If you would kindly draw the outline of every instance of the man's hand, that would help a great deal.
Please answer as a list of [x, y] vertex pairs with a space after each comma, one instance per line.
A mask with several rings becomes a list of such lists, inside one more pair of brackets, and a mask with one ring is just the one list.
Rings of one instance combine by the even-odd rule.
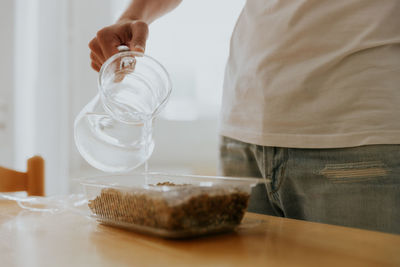
[[113, 55], [119, 52], [117, 47], [121, 45], [126, 45], [133, 51], [144, 52], [147, 38], [148, 36], [148, 24], [143, 21], [137, 20], [122, 20], [115, 24], [103, 28], [97, 32], [96, 37], [91, 40], [89, 44], [89, 47], [91, 51], [90, 56], [92, 68], [98, 72], [105, 61]]
[[180, 4], [181, 0], [132, 0], [130, 4], [116, 24], [106, 27], [98, 31], [95, 38], [88, 44], [91, 51], [90, 57], [91, 59], [91, 65], [94, 70], [99, 71], [103, 63], [111, 56], [119, 52], [117, 47], [121, 45], [126, 45], [131, 50], [144, 53], [148, 32], [148, 25], [159, 17], [174, 9]]

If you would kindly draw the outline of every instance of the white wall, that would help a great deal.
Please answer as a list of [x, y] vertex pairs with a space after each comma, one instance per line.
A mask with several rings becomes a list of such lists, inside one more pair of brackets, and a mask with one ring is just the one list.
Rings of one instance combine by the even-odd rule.
[[[99, 29], [114, 22], [129, 0], [1, 0], [0, 5], [0, 35], [10, 37], [6, 42], [0, 42], [0, 52], [2, 56], [0, 63], [1, 86], [0, 97], [0, 162], [3, 166], [9, 164], [25, 170], [26, 159], [35, 154], [41, 154], [46, 160], [46, 185], [48, 194], [66, 193], [70, 191], [71, 179], [91, 174], [100, 173], [87, 164], [78, 153], [73, 140], [73, 122], [75, 117], [88, 101], [97, 94], [97, 73], [90, 68], [88, 43]], [[150, 26], [150, 36], [147, 47], [147, 53], [162, 62], [171, 74], [173, 82], [173, 94], [164, 114], [157, 119], [154, 133], [156, 145], [149, 164], [151, 170], [212, 174], [216, 172], [218, 148], [217, 122], [224, 67], [228, 52], [230, 35], [244, 0], [198, 1], [185, 1], [174, 11]]]
[[229, 51], [230, 36], [238, 16], [245, 1], [240, 0], [204, 0], [202, 1], [183, 1], [177, 9], [156, 21], [150, 27], [150, 33], [147, 43], [146, 52], [161, 61], [170, 73], [173, 85], [173, 90], [170, 101], [160, 119], [156, 122], [155, 137], [156, 145], [155, 150], [150, 160], [150, 168], [183, 171], [201, 174], [215, 175], [217, 171], [218, 151], [218, 118], [220, 106], [225, 66]]
[[[156, 146], [149, 162], [150, 170], [191, 173], [215, 174], [217, 169], [218, 149], [218, 116], [225, 63], [228, 55], [230, 35], [245, 0], [221, 0], [217, 1], [209, 0], [201, 1], [185, 1], [175, 10], [150, 25], [150, 33], [145, 52], [154, 57], [164, 65], [172, 77], [173, 89], [172, 95], [165, 112], [156, 120], [154, 134]], [[98, 11], [89, 21], [87, 11], [94, 5], [93, 1], [72, 2], [76, 4], [71, 21], [72, 33], [72, 55], [71, 70], [73, 99], [72, 113], [74, 117], [80, 110], [97, 92], [97, 74], [89, 68], [89, 53], [87, 44], [99, 29], [115, 21], [129, 1], [125, 0], [115, 0], [111, 2], [105, 1], [97, 1]], [[82, 160], [75, 147], [71, 146], [72, 171], [71, 176], [76, 177], [99, 173]], [[109, 4], [108, 13], [103, 9]]]
[[68, 156], [66, 152], [71, 144], [68, 140], [70, 128], [68, 124], [69, 112], [68, 107], [69, 103], [68, 54], [68, 0], [15, 0], [16, 9], [15, 22], [14, 67], [15, 96], [14, 101], [15, 119], [15, 140], [14, 147], [16, 168], [23, 168], [26, 164], [26, 160], [33, 155], [40, 155], [45, 159], [46, 189], [47, 194], [68, 193], [68, 179], [69, 175], [68, 166]]
[[1, 36], [0, 49], [0, 55], [1, 59], [0, 62], [0, 165], [11, 168], [14, 167], [14, 151], [13, 147], [14, 137], [14, 112], [13, 105], [14, 93], [13, 70], [14, 66], [13, 62], [14, 42], [14, 0], [2, 0], [0, 3], [0, 32]]

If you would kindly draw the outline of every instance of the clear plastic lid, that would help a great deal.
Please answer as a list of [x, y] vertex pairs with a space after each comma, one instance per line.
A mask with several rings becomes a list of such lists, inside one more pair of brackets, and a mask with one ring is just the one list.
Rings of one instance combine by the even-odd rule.
[[254, 178], [238, 178], [211, 176], [181, 175], [173, 175], [153, 172], [145, 174], [102, 176], [80, 179], [80, 183], [84, 186], [92, 216], [104, 224], [115, 226], [168, 238], [183, 238], [234, 230], [240, 223], [246, 210], [252, 187], [259, 183], [263, 183], [263, 180]]

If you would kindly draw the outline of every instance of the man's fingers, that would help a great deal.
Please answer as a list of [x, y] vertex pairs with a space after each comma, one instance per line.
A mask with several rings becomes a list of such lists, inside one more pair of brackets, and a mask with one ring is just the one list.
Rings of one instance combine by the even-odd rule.
[[100, 47], [105, 59], [107, 59], [113, 55], [119, 52], [117, 48], [122, 42], [118, 31], [117, 33], [114, 29], [110, 27], [106, 27], [97, 32], [96, 38], [97, 38]]
[[148, 25], [144, 22], [140, 21], [136, 21], [130, 25], [132, 35], [129, 44], [131, 50], [140, 52], [144, 53], [146, 44], [146, 42], [148, 35]]
[[98, 41], [96, 37], [89, 42], [89, 47], [91, 51], [91, 59], [92, 57], [92, 53], [94, 54], [95, 58], [97, 58], [99, 62], [104, 63], [105, 59], [104, 55], [103, 54], [102, 49], [101, 49]]
[[97, 62], [93, 61], [91, 62], [91, 66], [95, 71], [99, 72], [101, 68], [101, 65]]
[[97, 64], [101, 64], [101, 66], [104, 62], [104, 59], [101, 59], [98, 55], [93, 52], [90, 53], [90, 58], [92, 62], [96, 62]]
[[91, 51], [90, 55], [92, 68], [99, 71], [103, 63], [110, 57], [118, 52], [118, 46], [123, 45], [127, 45], [130, 50], [144, 53], [146, 42], [148, 35], [148, 26], [145, 22], [139, 21], [129, 21], [131, 22], [119, 23], [106, 27], [98, 31], [96, 37], [88, 44]]

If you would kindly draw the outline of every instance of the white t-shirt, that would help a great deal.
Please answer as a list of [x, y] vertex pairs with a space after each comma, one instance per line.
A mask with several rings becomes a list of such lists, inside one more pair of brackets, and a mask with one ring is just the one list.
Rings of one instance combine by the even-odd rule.
[[221, 114], [221, 134], [245, 142], [267, 146], [310, 148], [322, 148], [349, 147], [370, 144], [400, 144], [400, 0], [248, 0], [238, 20], [232, 35], [230, 53], [226, 69]]

